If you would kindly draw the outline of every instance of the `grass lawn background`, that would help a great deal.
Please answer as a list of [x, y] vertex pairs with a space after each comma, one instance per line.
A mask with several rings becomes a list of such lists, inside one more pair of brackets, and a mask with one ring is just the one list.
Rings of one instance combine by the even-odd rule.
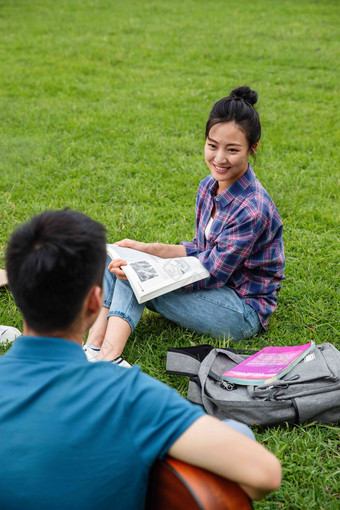
[[[199, 181], [208, 174], [203, 157], [204, 127], [212, 105], [236, 86], [247, 84], [258, 91], [263, 136], [253, 169], [276, 203], [285, 225], [286, 278], [279, 296], [279, 305], [265, 333], [238, 346], [261, 348], [267, 345], [292, 345], [313, 340], [317, 343], [332, 342], [339, 348], [339, 179], [338, 175], [339, 116], [339, 5], [337, 1], [204, 0], [122, 0], [30, 0], [0, 0], [0, 262], [3, 267], [7, 239], [16, 226], [44, 209], [71, 206], [106, 224], [109, 242], [128, 237], [140, 240], [176, 243], [194, 236], [194, 204]], [[337, 451], [339, 426], [314, 425], [254, 430], [258, 438], [280, 457], [284, 471], [282, 488], [254, 508], [314, 509], [338, 509], [339, 455]], [[186, 394], [187, 380], [165, 375], [165, 360], [167, 347], [204, 343], [226, 344], [181, 330], [150, 311], [144, 315], [123, 354], [131, 363], [139, 363], [145, 371]], [[22, 319], [7, 289], [0, 292], [0, 323], [22, 328]]]

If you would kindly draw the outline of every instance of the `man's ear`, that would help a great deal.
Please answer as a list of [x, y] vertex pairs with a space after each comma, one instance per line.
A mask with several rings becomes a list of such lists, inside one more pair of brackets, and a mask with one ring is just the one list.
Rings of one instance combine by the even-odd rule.
[[253, 145], [250, 150], [249, 153], [250, 151], [250, 155], [254, 154], [257, 149], [259, 145], [259, 141], [254, 144]]
[[94, 285], [90, 290], [87, 296], [87, 310], [92, 314], [97, 314], [99, 311], [102, 305], [103, 297], [103, 289], [97, 285]]

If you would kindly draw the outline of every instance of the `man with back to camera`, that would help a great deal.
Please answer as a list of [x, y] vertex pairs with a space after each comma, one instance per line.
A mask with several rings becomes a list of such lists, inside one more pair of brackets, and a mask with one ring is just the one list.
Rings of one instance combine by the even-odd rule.
[[69, 210], [43, 212], [16, 230], [9, 241], [6, 257], [9, 285], [24, 319], [24, 335], [16, 340], [10, 350], [0, 358], [0, 414], [1, 430], [0, 453], [0, 507], [7, 510], [72, 509], [140, 509], [144, 507], [149, 471], [155, 460], [167, 453], [175, 458], [207, 469], [239, 483], [251, 498], [260, 499], [280, 486], [281, 468], [275, 456], [255, 441], [244, 436], [180, 397], [176, 391], [141, 372], [138, 366], [127, 369], [111, 362], [89, 363], [82, 349], [84, 335], [96, 319], [102, 304], [102, 281], [106, 258], [105, 227], [81, 213]]

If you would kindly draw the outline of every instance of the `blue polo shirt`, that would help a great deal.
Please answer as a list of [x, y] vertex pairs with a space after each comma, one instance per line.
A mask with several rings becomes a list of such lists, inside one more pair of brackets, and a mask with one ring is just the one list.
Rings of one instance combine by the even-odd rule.
[[0, 505], [2, 510], [78, 509], [85, 510], [118, 509], [127, 510], [144, 508], [149, 471], [155, 460], [165, 454], [171, 446], [192, 423], [205, 413], [200, 408], [191, 404], [172, 389], [141, 372], [138, 366], [128, 369], [106, 362], [89, 363], [81, 347], [76, 343], [59, 338], [20, 337], [0, 360]]

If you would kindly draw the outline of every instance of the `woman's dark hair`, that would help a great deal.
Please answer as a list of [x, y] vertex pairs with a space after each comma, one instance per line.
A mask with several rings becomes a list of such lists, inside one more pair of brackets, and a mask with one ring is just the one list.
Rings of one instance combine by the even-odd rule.
[[211, 111], [206, 125], [205, 136], [207, 138], [212, 127], [218, 123], [229, 122], [235, 122], [244, 133], [248, 141], [250, 150], [260, 139], [261, 135], [261, 126], [259, 116], [254, 106], [258, 99], [258, 95], [256, 91], [252, 90], [247, 86], [241, 86], [231, 91], [229, 96], [221, 99], [215, 103]]

